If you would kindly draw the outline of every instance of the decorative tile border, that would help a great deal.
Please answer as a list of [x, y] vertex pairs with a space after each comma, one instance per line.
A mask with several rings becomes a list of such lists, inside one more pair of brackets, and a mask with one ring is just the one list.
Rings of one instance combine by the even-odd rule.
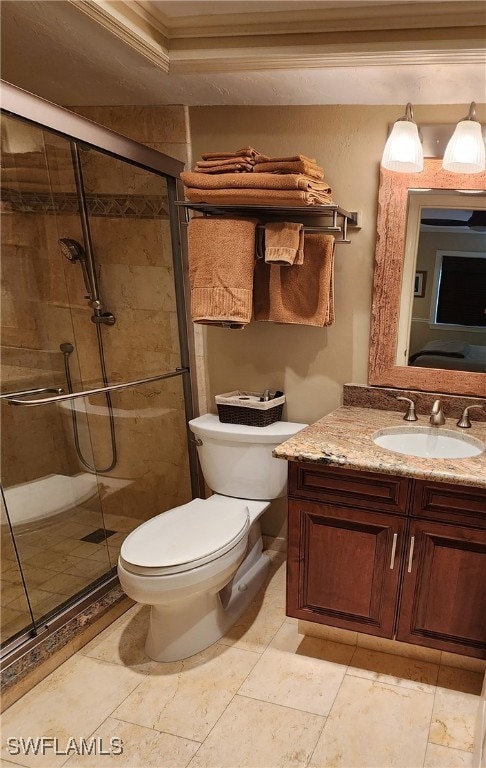
[[[71, 655], [86, 642], [94, 636], [119, 615], [133, 605], [133, 601], [129, 600], [119, 585], [100, 597], [79, 613], [9, 664], [7, 659], [0, 672], [0, 684], [2, 692], [2, 710], [9, 706], [44, 677], [52, 671], [48, 664], [50, 658], [63, 655], [60, 663]], [[118, 614], [111, 617], [112, 612]], [[59, 653], [64, 649], [64, 654]]]
[[[138, 195], [86, 194], [86, 200], [89, 214], [93, 216], [119, 218], [142, 218], [146, 219], [161, 218], [168, 219], [168, 201], [159, 195]], [[26, 213], [69, 214], [79, 214], [79, 205], [77, 195], [73, 193], [21, 192], [10, 189], [2, 189], [2, 210]]]

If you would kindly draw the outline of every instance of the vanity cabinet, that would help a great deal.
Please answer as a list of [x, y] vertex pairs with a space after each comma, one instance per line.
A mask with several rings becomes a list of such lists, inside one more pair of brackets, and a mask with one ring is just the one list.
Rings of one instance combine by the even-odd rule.
[[308, 463], [289, 462], [289, 502], [287, 614], [296, 618], [486, 659], [486, 492], [480, 489], [420, 481], [382, 474], [345, 470]]

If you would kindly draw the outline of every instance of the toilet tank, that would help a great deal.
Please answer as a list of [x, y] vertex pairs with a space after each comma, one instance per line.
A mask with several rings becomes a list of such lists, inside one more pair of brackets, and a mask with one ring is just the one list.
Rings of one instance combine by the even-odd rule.
[[198, 454], [202, 470], [207, 484], [216, 493], [243, 499], [269, 500], [286, 495], [287, 479], [287, 461], [272, 457], [272, 449], [305, 427], [306, 424], [279, 421], [265, 427], [258, 427], [221, 423], [217, 415], [207, 414], [189, 421], [189, 427], [196, 437]]

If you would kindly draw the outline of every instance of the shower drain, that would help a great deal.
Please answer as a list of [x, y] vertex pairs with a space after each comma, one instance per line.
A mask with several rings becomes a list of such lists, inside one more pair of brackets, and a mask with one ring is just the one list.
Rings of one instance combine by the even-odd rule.
[[102, 542], [109, 537], [115, 534], [116, 531], [100, 528], [95, 530], [89, 534], [81, 538], [81, 541], [97, 544]]

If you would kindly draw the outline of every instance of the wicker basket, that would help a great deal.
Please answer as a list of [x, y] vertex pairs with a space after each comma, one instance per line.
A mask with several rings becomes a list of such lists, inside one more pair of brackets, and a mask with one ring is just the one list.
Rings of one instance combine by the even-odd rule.
[[215, 397], [220, 422], [260, 427], [264, 427], [274, 423], [281, 419], [283, 407], [285, 400], [285, 395], [280, 396], [264, 402], [260, 400], [261, 395], [257, 393], [238, 390]]

